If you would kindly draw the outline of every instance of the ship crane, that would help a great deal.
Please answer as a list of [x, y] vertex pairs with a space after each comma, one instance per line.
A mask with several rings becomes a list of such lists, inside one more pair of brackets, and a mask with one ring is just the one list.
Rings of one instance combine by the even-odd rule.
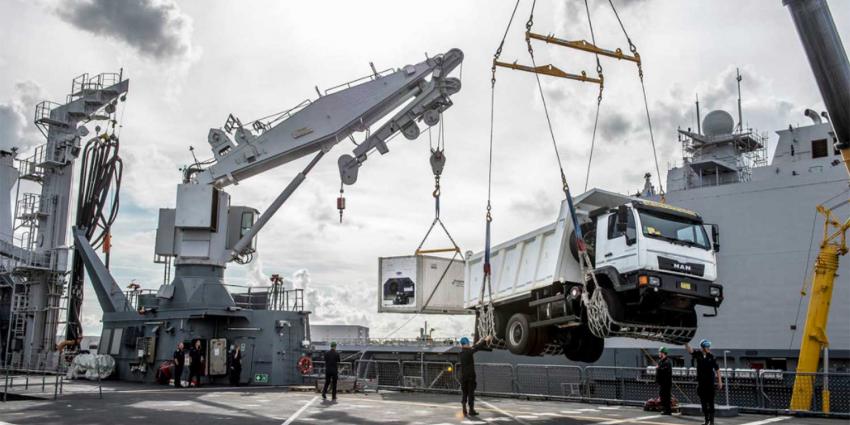
[[[207, 137], [214, 158], [204, 161], [196, 161], [183, 169], [183, 179], [177, 189], [176, 209], [160, 209], [155, 258], [169, 270], [173, 258], [175, 267], [174, 279], [169, 284], [168, 276], [156, 295], [160, 300], [159, 308], [191, 308], [235, 311], [239, 309], [221, 282], [227, 262], [248, 263], [256, 251], [254, 242], [258, 233], [305, 179], [307, 175], [332, 147], [352, 137], [355, 132], [366, 132], [366, 139], [356, 145], [352, 153], [340, 156], [338, 162], [341, 184], [350, 185], [356, 182], [359, 169], [373, 150], [386, 155], [388, 141], [399, 133], [412, 141], [420, 135], [419, 121], [429, 127], [438, 124], [444, 111], [453, 105], [450, 97], [461, 89], [460, 79], [448, 76], [463, 60], [463, 53], [457, 48], [398, 69], [379, 72], [372, 66], [372, 75], [320, 92], [318, 99], [303, 102], [296, 107], [265, 118], [245, 123], [231, 114], [223, 127], [211, 129]], [[313, 157], [257, 219], [258, 211], [250, 207], [230, 205], [230, 197], [224, 189], [254, 176], [309, 155]], [[113, 279], [81, 235], [75, 228], [74, 235], [94, 284], [98, 300], [106, 313], [123, 311], [126, 301]]]
[[[845, 166], [850, 177], [850, 64], [828, 6], [825, 0], [783, 0], [784, 5], [788, 7], [807, 56], [818, 86], [827, 108], [834, 131], [835, 148], [840, 151]], [[827, 328], [830, 303], [841, 256], [847, 255], [848, 249], [846, 235], [850, 227], [850, 218], [843, 221], [833, 215], [836, 209], [850, 202], [850, 198], [833, 205], [818, 205], [817, 210], [824, 218], [823, 237], [816, 260], [809, 301], [790, 406], [791, 410], [811, 410], [815, 380], [821, 352], [828, 347]], [[829, 398], [828, 381], [824, 380], [822, 394], [822, 411], [829, 412]], [[828, 372], [828, 365], [824, 364], [824, 372]]]

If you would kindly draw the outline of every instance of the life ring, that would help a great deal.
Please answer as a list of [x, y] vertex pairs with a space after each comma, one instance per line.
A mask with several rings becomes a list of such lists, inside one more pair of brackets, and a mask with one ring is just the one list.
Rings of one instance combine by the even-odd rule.
[[302, 356], [298, 361], [297, 365], [299, 372], [303, 375], [310, 374], [313, 370], [313, 362], [311, 358], [307, 356]]

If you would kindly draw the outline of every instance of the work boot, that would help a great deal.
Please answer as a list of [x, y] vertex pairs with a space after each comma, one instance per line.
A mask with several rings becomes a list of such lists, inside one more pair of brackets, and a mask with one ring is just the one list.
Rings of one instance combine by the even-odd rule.
[[463, 415], [464, 417], [468, 416], [468, 412], [467, 408], [465, 404], [464, 403], [462, 407]]
[[478, 412], [473, 409], [470, 409], [469, 414], [469, 416], [478, 416], [479, 414]]

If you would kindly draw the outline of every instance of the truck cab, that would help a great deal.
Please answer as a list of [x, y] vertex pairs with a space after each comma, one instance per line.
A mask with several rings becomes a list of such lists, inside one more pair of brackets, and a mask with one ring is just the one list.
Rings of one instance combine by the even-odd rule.
[[641, 316], [664, 314], [668, 323], [689, 327], [696, 327], [695, 305], [718, 307], [722, 300], [722, 286], [714, 283], [717, 276], [715, 252], [719, 249], [717, 226], [705, 225], [697, 213], [680, 208], [647, 200], [634, 200], [612, 209], [605, 209], [589, 216], [595, 225], [595, 233], [592, 256], [597, 280], [603, 281], [600, 285], [617, 294], [615, 307], [622, 311], [611, 311], [614, 320], [628, 315], [635, 319]]

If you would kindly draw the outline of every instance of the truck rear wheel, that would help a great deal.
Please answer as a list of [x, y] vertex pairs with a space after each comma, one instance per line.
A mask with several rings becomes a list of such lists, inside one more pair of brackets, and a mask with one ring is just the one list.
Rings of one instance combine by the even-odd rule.
[[506, 335], [506, 331], [508, 318], [508, 313], [504, 311], [497, 308], [494, 312], [494, 317], [495, 337], [498, 339], [504, 340]]
[[579, 355], [581, 361], [588, 363], [596, 362], [601, 356], [604, 350], [604, 339], [595, 336], [588, 330], [584, 336], [581, 343]]
[[539, 327], [531, 329], [534, 339], [531, 349], [527, 355], [533, 356], [537, 356], [543, 354], [547, 346], [550, 342], [550, 333], [548, 327]]
[[569, 331], [562, 339], [562, 347], [565, 355], [569, 360], [590, 363], [597, 361], [601, 356], [604, 350], [604, 339], [596, 337], [585, 324]]
[[529, 316], [523, 313], [516, 313], [508, 320], [505, 332], [505, 338], [506, 344], [510, 352], [519, 355], [525, 355], [530, 353], [536, 345], [537, 339], [537, 333], [535, 329], [530, 328], [529, 323]]

